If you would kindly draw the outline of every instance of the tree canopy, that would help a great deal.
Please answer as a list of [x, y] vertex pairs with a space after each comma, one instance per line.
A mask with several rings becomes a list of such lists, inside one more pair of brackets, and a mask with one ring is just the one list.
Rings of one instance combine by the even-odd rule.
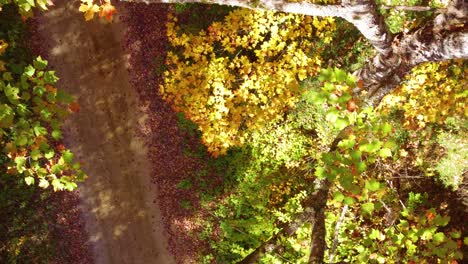
[[[205, 170], [194, 172], [195, 176], [179, 184], [178, 188], [192, 188], [192, 181], [200, 181], [199, 187], [210, 180], [200, 178], [219, 173], [224, 180], [221, 189], [199, 188], [202, 207], [209, 216], [202, 220], [204, 228], [199, 235], [210, 240], [210, 250], [201, 253], [200, 261], [206, 263], [455, 263], [462, 260], [468, 245], [468, 237], [462, 221], [467, 212], [467, 122], [466, 93], [468, 70], [468, 4], [462, 0], [453, 0], [445, 4], [435, 1], [429, 6], [416, 6], [422, 1], [393, 1], [390, 7], [380, 1], [362, 0], [347, 1], [225, 0], [133, 0], [149, 4], [175, 4], [167, 19], [166, 28], [168, 47], [160, 72], [164, 78], [159, 87], [153, 87], [180, 115], [181, 127], [201, 140], [199, 155], [206, 163]], [[47, 63], [39, 57], [30, 64], [19, 67], [0, 61], [2, 99], [0, 125], [7, 173], [19, 174], [28, 185], [39, 181], [39, 187], [72, 190], [84, 176], [70, 151], [50, 143], [61, 138], [60, 121], [65, 114], [64, 105], [74, 110], [71, 98], [61, 93], [53, 86], [56, 80], [54, 73], [46, 70]], [[111, 22], [116, 9], [109, 0], [99, 3], [92, 0], [81, 0], [80, 10], [89, 21], [97, 14]], [[217, 15], [195, 23], [183, 18], [190, 15], [192, 4], [213, 4]], [[26, 16], [35, 5], [46, 11], [48, 1], [14, 1]], [[3, 40], [0, 44], [0, 56], [8, 44]]]

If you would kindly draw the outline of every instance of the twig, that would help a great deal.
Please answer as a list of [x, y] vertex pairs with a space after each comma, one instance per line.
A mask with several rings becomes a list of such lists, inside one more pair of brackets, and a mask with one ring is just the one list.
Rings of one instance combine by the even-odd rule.
[[342, 212], [338, 221], [335, 227], [334, 239], [333, 242], [331, 250], [329, 256], [329, 263], [331, 264], [333, 260], [334, 255], [337, 245], [338, 241], [338, 237], [341, 225], [344, 220], [345, 215], [348, 209], [348, 205], [345, 205], [343, 208]]
[[392, 9], [400, 11], [412, 11], [416, 12], [433, 11], [442, 11], [446, 9], [441, 8], [436, 8], [425, 6], [400, 6], [402, 5], [392, 6], [382, 5], [381, 8], [387, 10]]

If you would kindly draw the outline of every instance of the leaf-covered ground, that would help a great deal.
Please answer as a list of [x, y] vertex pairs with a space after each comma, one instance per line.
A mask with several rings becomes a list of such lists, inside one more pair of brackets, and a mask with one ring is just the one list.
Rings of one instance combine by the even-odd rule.
[[[73, 150], [89, 177], [78, 189], [89, 235], [87, 239], [91, 244], [95, 263], [173, 263], [172, 257], [166, 252], [165, 239], [161, 229], [159, 205], [163, 207], [163, 216], [167, 216], [165, 207], [168, 200], [158, 200], [166, 194], [161, 186], [161, 195], [157, 195], [156, 185], [151, 184], [151, 172], [153, 168], [165, 167], [176, 161], [171, 150], [177, 149], [177, 145], [172, 143], [170, 137], [160, 136], [160, 146], [164, 151], [165, 160], [156, 161], [148, 158], [147, 151], [154, 154], [153, 147], [146, 143], [154, 139], [144, 125], [150, 116], [156, 112], [147, 106], [146, 98], [139, 103], [135, 90], [139, 84], [134, 80], [141, 80], [146, 75], [142, 65], [137, 67], [138, 71], [131, 70], [128, 74], [128, 52], [136, 53], [138, 49], [137, 45], [124, 50], [124, 38], [125, 26], [117, 17], [112, 24], [97, 19], [89, 22], [85, 22], [72, 1], [54, 1], [55, 5], [49, 12], [43, 13], [35, 22], [38, 26], [36, 34], [36, 41], [41, 46], [39, 54], [48, 59], [60, 78], [58, 87], [76, 96], [80, 110], [68, 120], [64, 128], [65, 145]], [[159, 173], [168, 178], [175, 174]], [[119, 5], [119, 11], [123, 14], [125, 7]], [[165, 128], [166, 133], [173, 134], [169, 127]], [[158, 23], [158, 28], [164, 28], [164, 23]], [[146, 52], [145, 57], [150, 59], [150, 54]], [[78, 260], [69, 263], [83, 263]], [[167, 121], [167, 116], [163, 116], [163, 121]], [[172, 167], [170, 171], [178, 172]], [[133, 19], [141, 19], [140, 15]], [[175, 217], [167, 221], [175, 221]], [[146, 70], [150, 70], [150, 64]]]
[[[199, 169], [203, 165], [199, 158], [188, 156], [184, 151], [188, 148], [196, 148], [199, 144], [198, 138], [181, 131], [179, 127], [177, 115], [166, 102], [162, 100], [157, 88], [161, 82], [167, 42], [165, 28], [168, 5], [149, 5], [132, 3], [124, 5], [123, 21], [128, 26], [125, 45], [130, 54], [130, 73], [132, 85], [137, 91], [143, 105], [147, 107], [148, 119], [144, 133], [150, 138], [149, 156], [152, 162], [153, 170], [152, 178], [158, 189], [158, 195], [155, 199], [155, 203], [159, 202], [165, 231], [168, 238], [169, 248], [177, 263], [194, 263], [201, 248], [207, 248], [207, 242], [196, 238], [195, 231], [202, 228], [192, 219], [200, 218], [205, 212], [198, 205], [195, 189], [189, 189], [177, 188], [178, 184]], [[189, 209], [183, 207], [184, 202]]]

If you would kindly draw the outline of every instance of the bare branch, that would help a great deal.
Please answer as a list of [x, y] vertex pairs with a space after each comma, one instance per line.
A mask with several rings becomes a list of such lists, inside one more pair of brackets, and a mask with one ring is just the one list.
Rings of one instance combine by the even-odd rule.
[[402, 5], [392, 6], [383, 5], [379, 7], [386, 10], [394, 9], [392, 10], [405, 11], [423, 12], [426, 11], [443, 11], [446, 9], [427, 7], [429, 6], [400, 6]]
[[338, 237], [341, 226], [341, 225], [343, 222], [346, 214], [348, 210], [348, 205], [345, 205], [342, 210], [342, 212], [339, 219], [336, 224], [335, 229], [334, 237], [332, 247], [330, 250], [329, 257], [329, 263], [332, 264], [333, 259], [334, 255], [338, 242]]
[[382, 17], [378, 14], [376, 5], [373, 0], [353, 0], [340, 5], [322, 5], [305, 2], [287, 2], [284, 0], [258, 0], [254, 1], [242, 0], [125, 0], [129, 2], [160, 3], [172, 4], [179, 3], [188, 3], [213, 4], [246, 8], [254, 10], [266, 10], [320, 17], [340, 17], [355, 25], [358, 29], [376, 49], [380, 53], [387, 55], [391, 52], [391, 44], [392, 36], [386, 26]]

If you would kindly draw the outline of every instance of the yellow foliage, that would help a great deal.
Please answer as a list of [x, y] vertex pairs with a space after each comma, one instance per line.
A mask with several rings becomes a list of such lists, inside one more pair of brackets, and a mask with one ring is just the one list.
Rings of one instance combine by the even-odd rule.
[[184, 112], [186, 116], [198, 125], [202, 133], [202, 140], [214, 156], [224, 153], [230, 146], [239, 146], [243, 144], [249, 131], [258, 130], [273, 120], [279, 120], [286, 109], [294, 106], [297, 101], [299, 92], [299, 81], [318, 72], [321, 62], [319, 56], [320, 48], [315, 45], [318, 36], [325, 42], [331, 41], [331, 33], [335, 26], [332, 18], [320, 19], [299, 15], [238, 9], [230, 13], [223, 22], [215, 22], [206, 30], [194, 35], [182, 33], [177, 25], [177, 18], [170, 14], [167, 26], [167, 36], [175, 51], [168, 53], [166, 63], [169, 69], [164, 73], [165, 80], [159, 89], [165, 100], [171, 103], [175, 110]]
[[417, 129], [425, 127], [426, 123], [443, 123], [446, 118], [450, 116], [456, 115], [464, 117], [468, 115], [466, 104], [468, 81], [468, 68], [462, 60], [446, 62], [433, 62], [421, 64], [413, 69], [411, 73], [407, 75], [403, 84], [393, 93], [385, 97], [382, 103], [382, 108], [389, 110], [393, 108], [403, 110], [405, 121], [404, 125], [409, 128]]
[[8, 42], [7, 44], [3, 39], [0, 39], [0, 55], [2, 55], [6, 50], [8, 46]]

